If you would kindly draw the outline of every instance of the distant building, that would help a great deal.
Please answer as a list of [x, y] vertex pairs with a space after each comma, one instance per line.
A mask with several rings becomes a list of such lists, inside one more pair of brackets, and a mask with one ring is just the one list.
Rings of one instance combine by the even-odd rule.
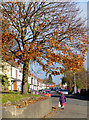
[[56, 83], [46, 83], [46, 88], [49, 88], [47, 89], [52, 88], [56, 88]]

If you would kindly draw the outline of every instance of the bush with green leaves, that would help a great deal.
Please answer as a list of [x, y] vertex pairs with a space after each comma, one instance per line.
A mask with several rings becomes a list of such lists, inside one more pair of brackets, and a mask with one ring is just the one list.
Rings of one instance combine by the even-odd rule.
[[10, 86], [10, 82], [8, 81], [9, 77], [8, 79], [7, 75], [3, 75], [1, 79], [0, 80], [2, 87], [3, 90], [8, 90], [8, 86]]

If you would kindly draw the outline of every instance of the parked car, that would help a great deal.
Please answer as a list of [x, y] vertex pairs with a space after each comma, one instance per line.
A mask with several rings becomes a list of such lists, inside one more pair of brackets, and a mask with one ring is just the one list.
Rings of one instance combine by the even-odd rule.
[[57, 94], [58, 93], [58, 89], [56, 89]]
[[60, 88], [59, 88], [58, 91], [59, 94], [62, 89]]
[[40, 95], [40, 92], [38, 91], [36, 91], [35, 94]]
[[59, 93], [59, 91], [62, 89], [60, 88], [56, 88], [56, 92]]
[[72, 93], [74, 96], [74, 91]]
[[51, 97], [51, 91], [49, 90], [43, 90], [42, 93], [42, 95]]
[[61, 92], [66, 95], [68, 95], [68, 90], [66, 89], [62, 89], [61, 91], [60, 89], [59, 95], [60, 93]]
[[40, 92], [37, 90], [30, 90], [31, 95], [32, 94], [35, 94], [40, 95]]
[[44, 90], [39, 90], [39, 93], [42, 94], [42, 91]]
[[36, 94], [36, 90], [32, 90], [31, 88], [31, 94]]

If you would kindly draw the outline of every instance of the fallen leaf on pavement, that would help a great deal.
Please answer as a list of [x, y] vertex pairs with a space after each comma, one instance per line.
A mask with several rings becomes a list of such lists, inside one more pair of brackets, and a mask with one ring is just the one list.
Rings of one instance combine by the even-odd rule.
[[56, 110], [57, 108], [54, 106], [52, 106], [52, 110]]

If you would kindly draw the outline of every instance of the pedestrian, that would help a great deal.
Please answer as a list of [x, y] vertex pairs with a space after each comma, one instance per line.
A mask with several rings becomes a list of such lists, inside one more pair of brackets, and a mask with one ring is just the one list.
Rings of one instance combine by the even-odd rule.
[[65, 106], [66, 98], [62, 92], [60, 92], [61, 95], [59, 101], [61, 105], [61, 109], [63, 110]]

